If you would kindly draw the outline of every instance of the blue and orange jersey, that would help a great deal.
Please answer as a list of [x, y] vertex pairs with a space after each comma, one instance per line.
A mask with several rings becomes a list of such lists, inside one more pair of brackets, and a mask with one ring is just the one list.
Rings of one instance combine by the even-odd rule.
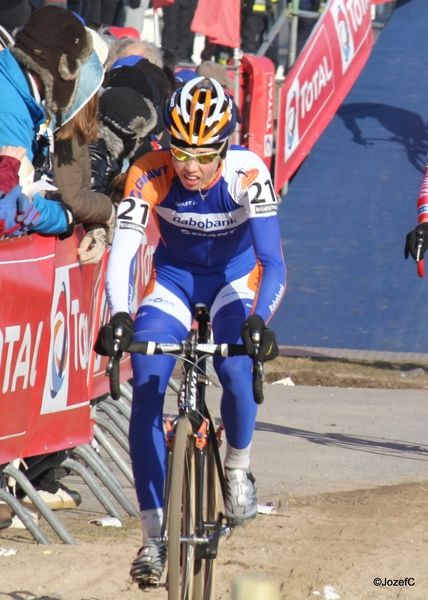
[[258, 262], [260, 277], [254, 311], [268, 321], [283, 296], [286, 275], [277, 214], [278, 204], [268, 169], [258, 156], [244, 148], [234, 147], [228, 151], [208, 187], [201, 191], [190, 191], [185, 188], [175, 172], [169, 149], [149, 153], [137, 160], [129, 170], [124, 192], [124, 198], [118, 210], [116, 231], [107, 273], [107, 290], [112, 314], [129, 309], [130, 290], [128, 277], [134, 257], [139, 247], [150, 217], [155, 219], [160, 238], [154, 257], [155, 264], [171, 265], [198, 275], [213, 275], [229, 269], [250, 272]]

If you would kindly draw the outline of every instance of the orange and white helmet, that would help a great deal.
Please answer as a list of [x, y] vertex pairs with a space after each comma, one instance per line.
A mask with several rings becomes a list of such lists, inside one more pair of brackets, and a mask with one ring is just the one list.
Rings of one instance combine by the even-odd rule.
[[236, 123], [236, 109], [231, 97], [226, 93], [220, 83], [212, 78], [207, 79], [201, 76], [191, 80], [173, 93], [169, 102], [165, 107], [164, 116], [165, 126], [173, 138], [191, 146], [212, 146], [228, 139], [234, 131]]

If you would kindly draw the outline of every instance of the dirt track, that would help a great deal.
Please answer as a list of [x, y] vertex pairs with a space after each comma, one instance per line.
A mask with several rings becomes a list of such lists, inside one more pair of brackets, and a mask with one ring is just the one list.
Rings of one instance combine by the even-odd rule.
[[[371, 484], [363, 489], [289, 496], [283, 511], [275, 515], [259, 515], [255, 521], [244, 528], [236, 529], [230, 539], [221, 541], [218, 570], [217, 599], [231, 600], [231, 581], [241, 575], [262, 576], [276, 580], [281, 587], [281, 598], [294, 600], [329, 598], [326, 586], [333, 586], [338, 599], [362, 600], [399, 598], [403, 600], [424, 600], [428, 597], [426, 567], [428, 552], [428, 472], [427, 477], [401, 484], [376, 487]], [[140, 526], [137, 518], [125, 517], [122, 528], [103, 528], [88, 524], [89, 519], [105, 514], [87, 499], [87, 492], [77, 476], [68, 476], [65, 484], [82, 491], [84, 502], [78, 509], [58, 512], [60, 519], [77, 541], [77, 546], [63, 545], [42, 519], [41, 526], [53, 543], [49, 546], [37, 545], [26, 531], [8, 529], [0, 533], [0, 547], [17, 549], [16, 556], [0, 557], [0, 598], [20, 600], [135, 600], [143, 598], [166, 598], [163, 588], [142, 594], [131, 582], [128, 575], [129, 564], [140, 544]], [[353, 380], [355, 385], [361, 375], [359, 368], [371, 369], [372, 387], [426, 386], [426, 375], [403, 377], [396, 374], [404, 368], [415, 368], [421, 365], [361, 365], [319, 361], [315, 370], [326, 373], [317, 377], [329, 382], [333, 374], [343, 382]], [[314, 362], [307, 359], [283, 359], [294, 363], [286, 365], [279, 360], [273, 367], [275, 379], [290, 375], [296, 384], [305, 371], [313, 372]], [[423, 447], [414, 459], [423, 469], [424, 451]], [[128, 496], [135, 502], [133, 488], [124, 484]], [[372, 582], [377, 576], [386, 585], [376, 586]], [[328, 471], [332, 465], [320, 466]], [[386, 377], [388, 384], [382, 383], [382, 377]]]

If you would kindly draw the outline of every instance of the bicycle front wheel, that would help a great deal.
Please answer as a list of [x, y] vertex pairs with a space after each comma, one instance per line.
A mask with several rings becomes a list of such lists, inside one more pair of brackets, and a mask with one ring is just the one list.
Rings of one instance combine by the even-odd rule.
[[169, 498], [168, 547], [168, 600], [192, 600], [193, 596], [194, 574], [194, 545], [185, 542], [185, 538], [191, 538], [195, 532], [195, 447], [192, 435], [192, 427], [188, 417], [183, 417], [178, 421], [175, 432], [174, 445], [172, 459], [171, 485]]
[[[218, 475], [212, 443], [208, 443], [206, 451], [205, 476], [203, 495], [204, 520], [212, 524], [215, 523], [218, 517]], [[215, 585], [216, 559], [209, 558], [203, 559], [196, 559], [194, 563], [194, 583], [193, 600], [214, 600], [215, 596]], [[211, 531], [211, 535], [215, 532]]]

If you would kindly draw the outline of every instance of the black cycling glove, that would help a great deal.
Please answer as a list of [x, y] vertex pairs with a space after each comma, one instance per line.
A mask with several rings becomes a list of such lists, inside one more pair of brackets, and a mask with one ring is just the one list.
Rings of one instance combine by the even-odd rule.
[[267, 328], [262, 318], [258, 315], [254, 314], [249, 317], [243, 324], [241, 330], [241, 336], [247, 352], [252, 357], [254, 353], [254, 344], [252, 340], [252, 333], [258, 330], [261, 338], [258, 359], [262, 362], [275, 359], [279, 354], [279, 349], [276, 340], [275, 334], [271, 329]]
[[127, 312], [118, 312], [110, 319], [109, 323], [101, 327], [98, 333], [98, 336], [94, 346], [94, 351], [98, 354], [105, 356], [115, 357], [114, 341], [117, 336], [117, 330], [120, 326], [122, 330], [122, 335], [120, 341], [119, 351], [122, 353], [126, 351], [132, 341], [134, 334], [134, 322]]
[[406, 260], [410, 254], [416, 261], [417, 253], [417, 232], [420, 231], [422, 232], [422, 243], [419, 256], [419, 260], [423, 258], [424, 254], [428, 247], [428, 223], [420, 223], [415, 229], [411, 231], [407, 234], [406, 238], [404, 254]]

